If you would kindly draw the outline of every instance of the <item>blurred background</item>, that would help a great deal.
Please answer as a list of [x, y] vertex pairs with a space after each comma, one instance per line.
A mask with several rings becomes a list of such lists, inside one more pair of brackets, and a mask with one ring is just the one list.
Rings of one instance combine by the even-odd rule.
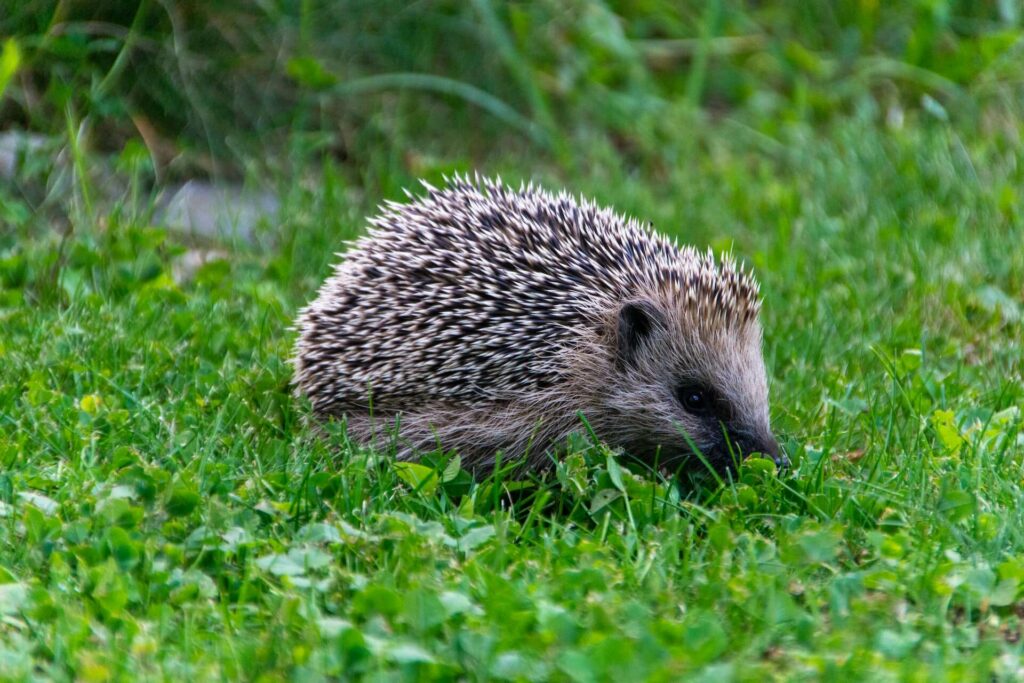
[[[951, 118], [991, 136], [1018, 136], [1024, 57], [1021, 5], [1017, 0], [880, 2], [876, 0], [738, 2], [734, 0], [609, 2], [542, 0], [536, 2], [344, 0], [181, 0], [0, 0], [0, 130], [36, 133], [29, 145], [74, 134], [90, 152], [124, 156], [160, 184], [196, 178], [294, 177], [299, 166], [328, 162], [352, 183], [387, 196], [414, 178], [520, 159], [569, 173], [594, 164], [611, 164], [655, 178], [692, 157], [708, 131], [728, 127], [754, 150], [785, 144], [787, 131], [826, 126], [849, 116], [898, 130], [911, 117]], [[17, 202], [32, 210], [44, 199], [24, 184], [33, 169], [17, 168], [16, 143], [7, 136], [3, 168], [9, 180], [19, 171], [23, 190], [3, 190], [9, 220]]]

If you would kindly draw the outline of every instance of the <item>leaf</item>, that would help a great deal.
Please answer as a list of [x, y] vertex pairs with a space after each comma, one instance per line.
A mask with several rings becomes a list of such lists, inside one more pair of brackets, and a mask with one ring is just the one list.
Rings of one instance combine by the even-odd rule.
[[94, 568], [90, 573], [93, 585], [92, 596], [101, 607], [110, 615], [118, 615], [128, 603], [129, 598], [122, 572], [111, 560]]
[[404, 606], [401, 596], [391, 588], [380, 585], [370, 585], [354, 596], [352, 603], [354, 611], [358, 614], [366, 616], [379, 614], [389, 617], [399, 614]]
[[749, 480], [753, 483], [758, 483], [773, 479], [777, 476], [777, 467], [774, 461], [766, 458], [756, 457], [749, 457], [741, 465], [741, 478], [745, 481]]
[[257, 567], [276, 576], [300, 576], [304, 575], [306, 571], [305, 567], [297, 562], [290, 555], [282, 554], [271, 554], [256, 559], [255, 563]]
[[40, 511], [47, 515], [52, 515], [56, 513], [59, 507], [59, 503], [44, 495], [30, 491], [24, 491], [17, 494], [22, 500], [32, 505]]
[[495, 528], [491, 525], [475, 526], [457, 540], [458, 549], [465, 552], [471, 551], [491, 538], [495, 535]]
[[288, 554], [294, 561], [307, 569], [321, 569], [329, 565], [333, 558], [328, 554], [316, 547], [308, 547], [299, 549], [292, 549]]
[[801, 536], [798, 543], [804, 550], [808, 559], [813, 562], [825, 562], [833, 559], [837, 553], [840, 536], [830, 529], [808, 533]]
[[399, 478], [413, 489], [419, 491], [428, 496], [433, 494], [438, 484], [436, 473], [433, 469], [417, 463], [407, 462], [396, 462], [393, 464], [394, 470]]
[[940, 512], [944, 513], [951, 522], [957, 522], [961, 521], [969, 516], [973, 510], [974, 506], [974, 496], [966, 491], [956, 489], [946, 491], [943, 493], [938, 506]]
[[442, 482], [451, 482], [456, 478], [461, 470], [461, 456], [454, 456], [447, 464], [442, 473]]
[[958, 455], [965, 441], [956, 425], [955, 417], [953, 411], [943, 410], [935, 410], [931, 417], [931, 422], [940, 440], [947, 450], [954, 455]]
[[400, 643], [395, 645], [391, 645], [386, 648], [385, 656], [389, 660], [396, 663], [434, 663], [435, 657], [420, 646], [413, 643]]
[[26, 585], [22, 583], [6, 583], [0, 585], [0, 614], [10, 614], [18, 612], [26, 604], [28, 597], [28, 590]]
[[453, 616], [457, 614], [474, 613], [483, 612], [480, 608], [474, 604], [470, 598], [464, 594], [452, 591], [445, 591], [439, 595], [440, 602], [447, 616]]
[[991, 605], [998, 607], [1005, 607], [1011, 605], [1016, 601], [1019, 585], [1016, 579], [1005, 579], [998, 582], [989, 594], [989, 600]]
[[923, 356], [921, 349], [915, 348], [907, 348], [902, 351], [899, 361], [900, 368], [905, 375], [915, 371], [920, 368]]
[[490, 668], [490, 674], [496, 678], [508, 680], [543, 680], [547, 678], [548, 668], [544, 662], [538, 660], [515, 651], [509, 651], [499, 655]]
[[222, 542], [220, 549], [224, 551], [235, 551], [240, 545], [251, 542], [251, 536], [244, 528], [236, 526], [230, 528], [221, 535]]
[[597, 680], [597, 677], [592, 659], [585, 654], [577, 650], [570, 650], [565, 652], [557, 658], [557, 666], [559, 670], [565, 674], [573, 681], [581, 683]]
[[399, 522], [401, 526], [407, 528], [412, 531], [417, 535], [443, 544], [449, 547], [456, 547], [457, 541], [447, 534], [443, 525], [435, 521], [424, 521], [413, 515], [400, 512], [394, 512], [389, 515], [390, 518]]
[[334, 638], [344, 632], [353, 628], [352, 623], [345, 619], [334, 617], [321, 617], [317, 622], [321, 635], [325, 638]]
[[699, 662], [708, 662], [723, 653], [728, 645], [728, 639], [725, 631], [720, 621], [715, 615], [708, 612], [697, 612], [688, 618], [683, 632], [682, 643], [688, 653]]
[[610, 452], [607, 457], [606, 464], [609, 476], [613, 484], [619, 491], [624, 493], [626, 491], [621, 468], [616, 459]]
[[905, 659], [917, 645], [921, 638], [920, 634], [910, 630], [901, 633], [888, 629], [884, 629], [878, 633], [876, 643], [879, 650], [888, 657], [898, 660]]
[[199, 495], [194, 489], [184, 482], [179, 482], [172, 487], [165, 506], [168, 513], [173, 516], [184, 516], [190, 514], [198, 505], [201, 499]]
[[821, 528], [814, 525], [807, 529], [803, 529], [780, 545], [780, 551], [786, 561], [803, 564], [816, 564], [829, 562], [835, 558], [842, 535], [834, 528]]
[[587, 468], [585, 460], [582, 454], [578, 452], [574, 452], [558, 462], [556, 469], [557, 478], [562, 487], [575, 495], [582, 495], [587, 489]]
[[2, 50], [0, 53], [0, 98], [1, 100], [7, 87], [18, 70], [22, 60], [21, 50], [17, 41], [13, 38], [9, 38], [4, 42]]
[[122, 498], [112, 498], [108, 497], [97, 506], [97, 511], [109, 524], [128, 528], [137, 528], [145, 514], [143, 509], [130, 503], [128, 499]]
[[320, 90], [328, 88], [338, 82], [338, 78], [326, 70], [321, 62], [311, 57], [297, 57], [289, 60], [286, 65], [286, 73], [299, 84], [315, 90]]
[[997, 574], [989, 567], [983, 565], [969, 568], [964, 574], [962, 586], [967, 589], [978, 598], [987, 598], [995, 586], [997, 579]]
[[172, 589], [169, 598], [172, 603], [179, 605], [187, 603], [199, 598], [208, 600], [217, 596], [218, 590], [212, 578], [198, 569], [190, 569], [186, 571], [175, 568], [167, 585]]
[[297, 536], [299, 540], [312, 543], [327, 543], [332, 544], [342, 542], [341, 534], [335, 526], [326, 523], [318, 522], [308, 524], [302, 528]]
[[827, 403], [836, 408], [843, 413], [847, 415], [854, 416], [866, 412], [869, 408], [868, 403], [863, 399], [854, 397], [840, 400], [827, 399]]
[[309, 569], [320, 569], [330, 564], [332, 557], [315, 547], [307, 548], [293, 548], [286, 554], [271, 554], [263, 556], [255, 560], [257, 567], [276, 576], [286, 576], [293, 577], [304, 576]]
[[121, 571], [129, 571], [137, 565], [140, 559], [140, 552], [137, 544], [122, 527], [115, 526], [108, 529], [106, 535], [106, 541], [111, 554]]
[[591, 501], [589, 512], [592, 516], [597, 513], [614, 501], [622, 497], [622, 492], [612, 489], [602, 489], [595, 494]]
[[138, 495], [136, 490], [134, 487], [125, 485], [116, 485], [111, 488], [107, 498], [114, 499], [134, 499]]
[[441, 601], [436, 594], [422, 589], [417, 589], [406, 595], [404, 612], [406, 621], [416, 632], [424, 632], [444, 622], [447, 614]]

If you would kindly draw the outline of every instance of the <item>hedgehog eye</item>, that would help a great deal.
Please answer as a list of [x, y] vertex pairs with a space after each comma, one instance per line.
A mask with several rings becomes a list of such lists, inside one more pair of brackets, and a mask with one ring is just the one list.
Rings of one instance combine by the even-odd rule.
[[692, 414], [699, 415], [709, 415], [713, 413], [714, 409], [714, 403], [709, 391], [702, 387], [697, 385], [683, 385], [677, 389], [676, 394], [679, 401], [686, 410]]

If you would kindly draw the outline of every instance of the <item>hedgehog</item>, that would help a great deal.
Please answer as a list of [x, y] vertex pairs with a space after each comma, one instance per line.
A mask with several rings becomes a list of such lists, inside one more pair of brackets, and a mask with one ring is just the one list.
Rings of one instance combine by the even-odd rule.
[[677, 244], [635, 220], [563, 191], [555, 195], [531, 183], [516, 190], [497, 179], [455, 176], [438, 188], [424, 182], [422, 197], [407, 192], [408, 203], [384, 202], [365, 235], [350, 246], [313, 301], [298, 314], [293, 379], [297, 393], [308, 398], [315, 417], [343, 419], [350, 439], [362, 444], [392, 444], [398, 460], [412, 460], [441, 448], [459, 454], [462, 466], [474, 474], [490, 472], [496, 461], [514, 460], [529, 469], [542, 469], [554, 463], [572, 433], [596, 436], [606, 444], [656, 468], [732, 470], [743, 457], [755, 452], [786, 465], [770, 426], [768, 386], [762, 351], [759, 285], [753, 276], [731, 258]]

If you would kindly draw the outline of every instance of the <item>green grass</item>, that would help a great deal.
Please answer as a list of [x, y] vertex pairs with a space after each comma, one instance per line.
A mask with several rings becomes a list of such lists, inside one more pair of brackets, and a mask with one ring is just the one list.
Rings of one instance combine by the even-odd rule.
[[[25, 129], [45, 136], [0, 186], [0, 680], [322, 680], [1020, 680], [1024, 670], [1024, 146], [1021, 140], [1022, 16], [1012, 2], [859, 2], [564, 3], [190, 2], [0, 0], [0, 129]], [[735, 253], [761, 279], [774, 424], [794, 466], [779, 477], [765, 461], [751, 461], [729, 482], [665, 482], [581, 437], [553, 475], [541, 481], [469, 480], [452, 455], [434, 454], [423, 467], [394, 467], [386, 443], [373, 450], [354, 447], [337, 424], [318, 437], [289, 388], [293, 318], [380, 199], [395, 199], [418, 178], [471, 169], [578, 192], [648, 221], [685, 242]], [[198, 175], [274, 188], [282, 206], [252, 242], [191, 238], [156, 226], [155, 197], [165, 183]], [[182, 266], [199, 253], [215, 256], [194, 272]]]
[[347, 446], [339, 429], [317, 439], [305, 424], [306, 409], [289, 394], [290, 321], [327, 271], [331, 251], [380, 197], [354, 195], [341, 174], [325, 169], [321, 187], [283, 191], [282, 221], [259, 247], [240, 245], [184, 282], [174, 280], [174, 263], [192, 245], [153, 227], [125, 201], [88, 216], [80, 193], [66, 238], [28, 222], [0, 237], [0, 613], [0, 671], [9, 678], [155, 679], [372, 677], [413, 679], [704, 680], [822, 679], [1011, 679], [1019, 676], [1024, 585], [1024, 434], [1021, 430], [1024, 147], [923, 117], [896, 131], [849, 119], [817, 132], [793, 127], [761, 153], [728, 126], [694, 126], [691, 154], [656, 178], [618, 173], [613, 149], [589, 148], [590, 170], [566, 176], [555, 168], [508, 156], [491, 168], [511, 180], [537, 175], [648, 219], [688, 242], [731, 249], [754, 265], [763, 283], [774, 419], [795, 468], [780, 478], [755, 461], [724, 487], [680, 487], [623, 469], [608, 452], [581, 439], [557, 476], [504, 495], [511, 482], [470, 483], [449, 467], [441, 482], [389, 466], [387, 456]]

